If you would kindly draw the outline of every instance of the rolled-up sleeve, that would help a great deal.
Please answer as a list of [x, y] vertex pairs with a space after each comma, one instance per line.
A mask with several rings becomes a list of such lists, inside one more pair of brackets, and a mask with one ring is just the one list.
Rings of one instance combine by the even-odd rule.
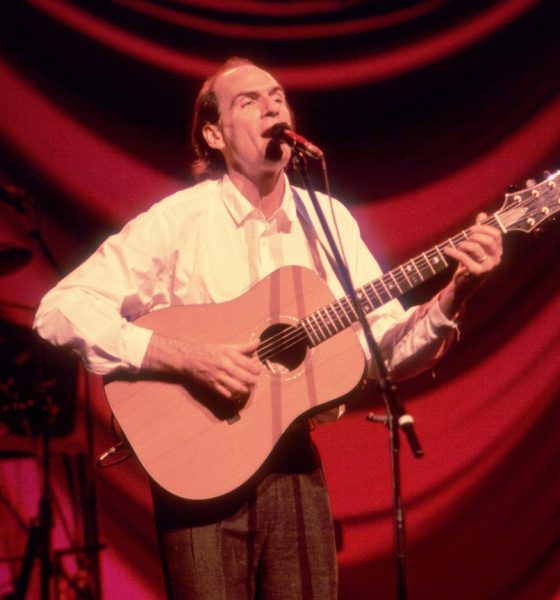
[[[458, 322], [447, 319], [440, 308], [436, 297], [428, 303], [418, 306], [412, 307], [406, 311], [401, 310], [395, 310], [391, 307], [386, 311], [381, 310], [372, 320], [372, 330], [387, 366], [396, 380], [412, 377], [432, 367], [447, 350], [458, 334]], [[374, 377], [377, 371], [370, 361], [369, 376]]]
[[[442, 313], [436, 296], [427, 303], [404, 310], [399, 300], [394, 299], [370, 313], [368, 317], [372, 332], [387, 366], [395, 379], [404, 379], [412, 377], [432, 367], [446, 351], [457, 336], [458, 332], [457, 322], [449, 319]], [[382, 276], [383, 272], [375, 259], [360, 237], [356, 224], [351, 237], [355, 240], [352, 255], [353, 275], [355, 281], [362, 285]], [[360, 339], [368, 360], [368, 377], [375, 378], [377, 370], [371, 359], [364, 334], [357, 328]]]

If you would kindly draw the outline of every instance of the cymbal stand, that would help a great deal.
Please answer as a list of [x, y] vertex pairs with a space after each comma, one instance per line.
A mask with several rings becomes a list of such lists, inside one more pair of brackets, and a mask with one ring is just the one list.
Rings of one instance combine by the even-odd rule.
[[28, 589], [34, 560], [39, 558], [40, 564], [40, 600], [49, 600], [50, 581], [52, 575], [51, 552], [52, 508], [52, 492], [50, 480], [50, 436], [48, 424], [42, 433], [42, 454], [41, 458], [42, 468], [42, 492], [39, 501], [38, 514], [29, 527], [28, 538], [22, 564], [21, 571], [16, 581], [15, 590], [12, 594], [5, 596], [5, 600], [24, 600]]

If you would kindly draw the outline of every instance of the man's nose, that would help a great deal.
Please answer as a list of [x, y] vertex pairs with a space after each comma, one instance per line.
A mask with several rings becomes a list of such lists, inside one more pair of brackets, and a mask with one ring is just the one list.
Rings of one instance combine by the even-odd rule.
[[265, 97], [262, 98], [263, 112], [264, 116], [274, 116], [278, 115], [279, 111], [279, 107], [273, 98]]

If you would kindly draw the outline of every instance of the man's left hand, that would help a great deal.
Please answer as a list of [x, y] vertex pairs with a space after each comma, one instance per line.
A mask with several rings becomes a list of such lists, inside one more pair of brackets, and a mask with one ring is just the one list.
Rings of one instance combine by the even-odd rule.
[[448, 318], [453, 318], [457, 313], [468, 296], [501, 261], [502, 251], [502, 235], [499, 229], [482, 223], [488, 216], [484, 213], [480, 213], [477, 218], [476, 223], [471, 229], [471, 234], [469, 238], [461, 242], [455, 247], [447, 247], [444, 252], [450, 257], [457, 260], [459, 264], [450, 283], [441, 293], [439, 299], [441, 309]]

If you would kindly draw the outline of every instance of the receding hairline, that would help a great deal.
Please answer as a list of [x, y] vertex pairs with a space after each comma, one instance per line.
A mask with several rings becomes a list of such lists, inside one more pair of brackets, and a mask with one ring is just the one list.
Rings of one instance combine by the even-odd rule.
[[[209, 91], [210, 91], [217, 95], [216, 89], [219, 81], [223, 80], [225, 77], [230, 76], [234, 73], [249, 68], [255, 69], [267, 75], [270, 79], [272, 84], [271, 89], [277, 90], [278, 89], [285, 93], [285, 89], [270, 72], [252, 63], [242, 63], [244, 64], [235, 65], [222, 72], [218, 73], [213, 80]], [[248, 93], [254, 91], [249, 89], [242, 93]]]

